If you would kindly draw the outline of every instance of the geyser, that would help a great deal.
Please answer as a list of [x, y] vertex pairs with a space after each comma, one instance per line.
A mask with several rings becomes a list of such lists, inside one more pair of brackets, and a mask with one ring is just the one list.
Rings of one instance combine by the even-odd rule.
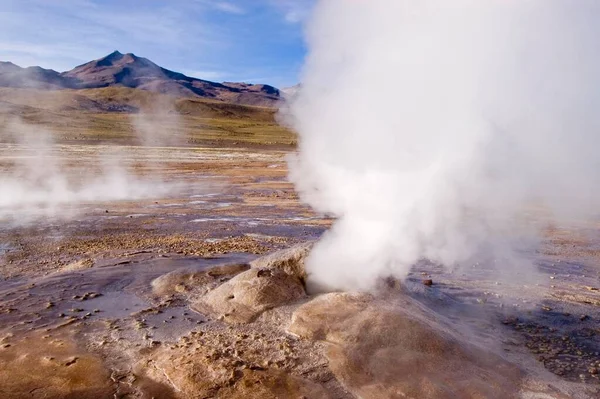
[[483, 255], [499, 260], [498, 267], [509, 267], [519, 261], [515, 244], [529, 243], [536, 231], [523, 223], [522, 213], [533, 207], [544, 210], [554, 220], [570, 217], [593, 217], [600, 187], [598, 145], [599, 137], [600, 3], [594, 0], [368, 0], [320, 0], [307, 26], [308, 55], [302, 78], [302, 86], [289, 111], [291, 123], [300, 135], [299, 153], [290, 160], [291, 176], [302, 199], [315, 209], [339, 218], [332, 228], [315, 247], [307, 262], [310, 284], [328, 289], [369, 289], [380, 276], [392, 275], [402, 278], [417, 260], [424, 258], [453, 267]]

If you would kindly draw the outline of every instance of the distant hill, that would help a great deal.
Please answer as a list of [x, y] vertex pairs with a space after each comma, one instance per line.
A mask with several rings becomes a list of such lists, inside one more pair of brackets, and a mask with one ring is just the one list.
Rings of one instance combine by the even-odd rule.
[[236, 119], [254, 121], [275, 122], [275, 115], [278, 111], [272, 108], [229, 103], [221, 101], [195, 97], [182, 97], [125, 87], [116, 86], [103, 88], [83, 89], [48, 90], [29, 88], [0, 88], [0, 114], [5, 113], [10, 109], [16, 112], [8, 112], [16, 116], [22, 114], [29, 115], [25, 110], [41, 112], [50, 115], [56, 113], [81, 112], [88, 113], [153, 114], [157, 113], [164, 114], [175, 112], [181, 115], [192, 115], [207, 118], [213, 118]]
[[44, 69], [38, 66], [22, 68], [10, 62], [0, 62], [0, 87], [26, 88], [49, 89], [49, 90], [56, 89], [71, 88], [76, 86], [76, 82], [51, 69]]
[[[4, 142], [3, 129], [11, 129], [14, 123], [31, 130], [38, 126], [51, 133], [56, 143], [139, 145], [140, 132], [136, 122], [143, 121], [155, 128], [161, 138], [169, 137], [168, 145], [197, 146], [221, 146], [230, 147], [265, 146], [275, 148], [292, 148], [296, 142], [296, 136], [291, 130], [279, 124], [276, 117], [278, 112], [276, 108], [238, 104], [198, 97], [182, 97], [115, 85], [101, 88], [51, 90], [45, 89], [0, 87], [0, 141]], [[167, 145], [159, 141], [156, 145]]]
[[22, 68], [10, 62], [0, 62], [0, 87], [25, 88], [32, 88], [45, 90], [103, 88], [112, 86], [133, 88], [180, 97], [195, 97], [212, 99], [229, 103], [273, 107], [283, 99], [282, 93], [276, 88], [268, 85], [239, 83], [218, 83], [190, 77], [161, 67], [149, 60], [130, 53], [124, 54], [116, 51], [104, 57], [81, 65], [69, 71], [60, 73], [56, 71], [39, 67]]

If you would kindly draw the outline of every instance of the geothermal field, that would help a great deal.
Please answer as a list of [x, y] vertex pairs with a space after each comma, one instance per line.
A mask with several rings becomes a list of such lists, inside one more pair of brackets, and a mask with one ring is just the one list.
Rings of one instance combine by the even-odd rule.
[[[132, 53], [115, 52], [64, 72], [0, 62], [0, 398], [158, 398], [505, 399], [600, 399], [600, 119], [600, 29], [600, 7], [595, 0], [426, 0], [321, 0], [311, 10], [287, 14], [285, 24], [303, 23], [307, 56], [297, 86], [284, 91], [265, 84], [215, 83], [168, 70]], [[252, 19], [239, 2], [213, 2], [221, 12]]]
[[[0, 151], [2, 170], [0, 320], [0, 390], [2, 398], [178, 398], [241, 397], [264, 398], [459, 398], [597, 398], [600, 391], [600, 282], [598, 221], [573, 219], [560, 225], [547, 225], [548, 214], [532, 205], [522, 223], [545, 226], [536, 250], [522, 254], [531, 266], [476, 262], [452, 268], [421, 259], [401, 278], [382, 273], [369, 290], [341, 289], [328, 293], [318, 291], [305, 269], [305, 256], [334, 220], [301, 204], [288, 177], [286, 158], [293, 150], [282, 145], [243, 142], [173, 147], [129, 146], [107, 141], [94, 145], [95, 132], [80, 140], [49, 133], [43, 146], [6, 139]], [[35, 131], [41, 127], [20, 122], [19, 129]], [[273, 133], [273, 143], [289, 133]], [[356, 250], [349, 245], [340, 256]]]

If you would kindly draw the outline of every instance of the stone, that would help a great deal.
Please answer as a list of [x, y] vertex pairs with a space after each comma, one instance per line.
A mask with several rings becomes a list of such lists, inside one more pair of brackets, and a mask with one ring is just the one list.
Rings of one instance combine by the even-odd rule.
[[201, 271], [185, 268], [174, 271], [161, 276], [153, 280], [151, 284], [153, 293], [159, 296], [169, 296], [175, 294], [185, 294], [215, 283], [216, 280], [224, 276], [231, 277], [249, 269], [251, 267], [247, 264], [233, 264], [231, 265], [218, 266], [205, 270]]
[[306, 295], [303, 284], [296, 276], [291, 275], [280, 269], [273, 269], [253, 268], [238, 275], [205, 295], [191, 304], [191, 308], [196, 311], [222, 320], [229, 323], [249, 323], [264, 311], [302, 298]]
[[306, 279], [306, 274], [304, 264], [306, 258], [314, 245], [313, 241], [302, 243], [267, 255], [250, 262], [250, 267], [258, 269], [279, 269], [290, 275], [295, 276], [304, 284]]

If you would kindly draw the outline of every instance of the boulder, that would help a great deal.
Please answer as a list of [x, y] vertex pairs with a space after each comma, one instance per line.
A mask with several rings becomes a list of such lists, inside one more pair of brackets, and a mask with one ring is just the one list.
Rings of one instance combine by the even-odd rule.
[[259, 258], [250, 263], [251, 267], [263, 269], [279, 269], [290, 275], [295, 276], [304, 284], [306, 277], [306, 273], [304, 267], [305, 260], [313, 246], [315, 242], [311, 241], [309, 242], [301, 243]]
[[218, 318], [230, 323], [249, 323], [266, 310], [303, 298], [306, 294], [301, 281], [295, 276], [287, 273], [281, 269], [253, 268], [240, 274], [216, 288], [192, 303], [191, 308], [196, 311]]
[[248, 264], [241, 263], [241, 264], [222, 265], [203, 270], [187, 268], [178, 269], [163, 275], [153, 280], [151, 283], [153, 293], [158, 296], [167, 296], [179, 293], [190, 293], [198, 290], [203, 291], [207, 291], [220, 283], [222, 279], [228, 279], [250, 268]]

